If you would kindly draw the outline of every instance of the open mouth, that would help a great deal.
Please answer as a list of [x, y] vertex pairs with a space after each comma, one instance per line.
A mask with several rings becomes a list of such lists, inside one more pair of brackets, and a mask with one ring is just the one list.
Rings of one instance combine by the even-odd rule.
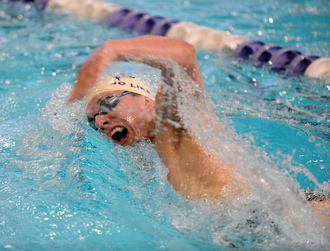
[[126, 127], [121, 126], [117, 126], [112, 129], [109, 134], [110, 138], [111, 138], [118, 143], [122, 143], [127, 139], [128, 135], [128, 131]]

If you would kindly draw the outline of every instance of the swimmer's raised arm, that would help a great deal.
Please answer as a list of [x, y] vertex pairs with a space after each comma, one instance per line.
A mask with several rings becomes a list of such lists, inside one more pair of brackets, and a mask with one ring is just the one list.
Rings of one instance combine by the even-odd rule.
[[194, 82], [198, 84], [200, 88], [204, 89], [204, 85], [202, 75], [197, 60], [194, 47], [190, 44], [182, 40], [175, 38], [171, 38], [156, 36], [143, 36], [143, 37], [121, 40], [110, 40], [97, 48], [85, 63], [79, 72], [75, 87], [68, 101], [73, 102], [81, 98], [88, 93], [89, 89], [94, 86], [107, 66], [109, 62], [116, 61], [130, 61], [145, 64], [155, 68], [161, 69], [163, 76], [167, 76], [166, 72], [171, 69], [173, 65], [170, 60], [174, 61], [191, 77]]

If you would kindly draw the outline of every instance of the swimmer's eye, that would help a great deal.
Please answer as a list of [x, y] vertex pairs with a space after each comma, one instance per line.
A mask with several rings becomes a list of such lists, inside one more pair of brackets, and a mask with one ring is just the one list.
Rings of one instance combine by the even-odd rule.
[[99, 109], [99, 114], [105, 114], [109, 113], [118, 105], [120, 98], [129, 94], [132, 94], [132, 92], [126, 91], [122, 93], [114, 96], [110, 96], [104, 99], [101, 103]]
[[93, 118], [92, 119], [88, 119], [89, 124], [93, 129], [97, 131], [98, 129], [95, 124], [95, 118], [97, 115], [106, 114], [110, 112], [118, 105], [119, 101], [120, 98], [129, 94], [133, 94], [133, 92], [125, 91], [122, 93], [114, 96], [110, 96], [106, 98], [101, 102], [99, 110], [99, 113], [95, 114]]
[[123, 127], [118, 127], [114, 128], [111, 132], [111, 138], [114, 140], [118, 142], [122, 141], [127, 135], [128, 132], [127, 128]]
[[133, 94], [132, 92], [126, 91], [122, 93], [114, 96], [110, 96], [104, 99], [101, 103], [99, 109], [99, 113], [95, 114], [93, 118], [88, 120], [89, 122], [89, 124], [93, 129], [98, 130], [95, 123], [95, 117], [98, 115], [110, 113], [118, 104], [121, 97], [131, 94]]

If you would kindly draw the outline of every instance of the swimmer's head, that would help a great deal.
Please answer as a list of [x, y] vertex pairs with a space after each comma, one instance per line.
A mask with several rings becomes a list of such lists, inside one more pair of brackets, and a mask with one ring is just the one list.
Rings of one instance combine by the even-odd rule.
[[111, 78], [108, 78], [101, 81], [90, 91], [86, 98], [85, 105], [85, 109], [87, 113], [89, 106], [93, 101], [104, 98], [104, 96], [107, 96], [109, 92], [114, 91], [127, 91], [142, 95], [152, 100], [155, 100], [154, 96], [150, 90], [149, 87], [139, 80], [133, 77], [115, 77]]
[[132, 77], [117, 77], [113, 78], [108, 78], [101, 81], [90, 91], [86, 98], [85, 105], [86, 114], [91, 126], [95, 129], [99, 129], [103, 131], [111, 138], [115, 141], [121, 144], [129, 145], [144, 138], [152, 138], [149, 134], [150, 128], [150, 112], [154, 104], [155, 99], [149, 88], [144, 83], [137, 79]]

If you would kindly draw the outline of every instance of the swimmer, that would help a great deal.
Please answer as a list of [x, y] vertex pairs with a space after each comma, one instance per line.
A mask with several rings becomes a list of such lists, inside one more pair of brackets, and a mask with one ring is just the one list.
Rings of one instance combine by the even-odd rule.
[[[109, 40], [95, 50], [79, 71], [75, 87], [68, 102], [73, 102], [87, 95], [85, 104], [86, 114], [91, 126], [105, 133], [110, 138], [121, 145], [131, 145], [142, 140], [147, 139], [154, 143], [158, 154], [169, 171], [167, 176], [169, 181], [178, 192], [190, 199], [203, 199], [209, 201], [223, 201], [241, 193], [245, 186], [243, 180], [236, 175], [233, 164], [215, 158], [200, 145], [196, 137], [181, 123], [181, 119], [177, 113], [175, 99], [171, 98], [173, 92], [174, 72], [173, 67], [179, 67], [200, 89], [204, 89], [204, 81], [197, 60], [194, 47], [190, 44], [180, 39], [155, 36], [145, 36], [136, 38], [121, 40]], [[107, 66], [111, 61], [126, 61], [145, 64], [161, 70], [161, 85], [154, 97], [148, 87], [138, 79], [126, 77], [115, 77], [99, 82], [99, 78]]]
[[[123, 145], [131, 145], [142, 140], [147, 139], [154, 143], [157, 151], [164, 164], [168, 169], [168, 179], [178, 192], [190, 199], [203, 199], [210, 202], [229, 201], [236, 195], [249, 192], [243, 179], [239, 177], [233, 164], [216, 158], [206, 151], [190, 131], [182, 125], [181, 119], [177, 113], [175, 99], [170, 98], [174, 80], [173, 67], [178, 65], [200, 89], [204, 89], [204, 81], [197, 60], [194, 47], [190, 44], [180, 39], [155, 36], [146, 36], [123, 40], [110, 40], [96, 49], [82, 67], [79, 73], [74, 89], [68, 101], [73, 102], [87, 95], [85, 103], [86, 114], [91, 127], [103, 132], [114, 141]], [[111, 61], [127, 61], [145, 64], [161, 70], [162, 82], [155, 97], [147, 86], [139, 80], [131, 77], [114, 77], [99, 81], [101, 75]], [[322, 204], [329, 208], [329, 200], [312, 199], [319, 202], [318, 207]], [[202, 122], [207, 120], [201, 117]]]

